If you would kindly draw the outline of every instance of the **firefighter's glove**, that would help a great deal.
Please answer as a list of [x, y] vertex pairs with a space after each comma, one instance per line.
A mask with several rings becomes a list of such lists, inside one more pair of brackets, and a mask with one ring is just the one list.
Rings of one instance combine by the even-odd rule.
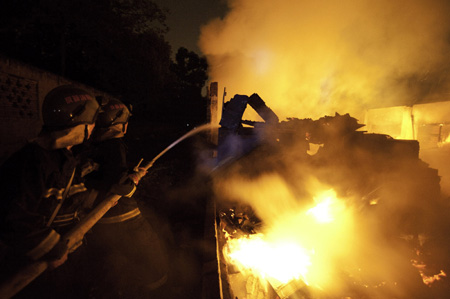
[[138, 185], [139, 181], [149, 172], [144, 168], [138, 167], [140, 168], [134, 168], [135, 172], [129, 174], [129, 178], [133, 181], [135, 185]]
[[44, 259], [48, 261], [49, 269], [54, 269], [58, 267], [64, 263], [67, 259], [69, 253], [69, 249], [65, 241], [59, 241], [44, 257]]

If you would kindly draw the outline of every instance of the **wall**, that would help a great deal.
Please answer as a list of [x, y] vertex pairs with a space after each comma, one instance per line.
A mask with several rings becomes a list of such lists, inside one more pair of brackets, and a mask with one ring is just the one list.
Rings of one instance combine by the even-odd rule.
[[107, 98], [112, 98], [112, 96], [88, 86], [69, 80], [65, 78], [6, 57], [0, 55], [0, 163], [30, 140], [37, 136], [42, 126], [41, 114], [40, 111], [44, 97], [50, 90], [57, 86], [65, 84], [74, 84], [89, 91], [95, 96], [101, 95]]

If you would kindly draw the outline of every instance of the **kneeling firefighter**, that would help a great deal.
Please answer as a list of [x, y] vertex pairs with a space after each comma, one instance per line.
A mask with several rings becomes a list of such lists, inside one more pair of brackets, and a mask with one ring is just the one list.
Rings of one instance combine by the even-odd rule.
[[[96, 169], [85, 176], [87, 186], [95, 197], [94, 205], [100, 202], [111, 192], [122, 196], [119, 200], [92, 229], [91, 233], [86, 235], [89, 248], [96, 255], [93, 260], [95, 264], [93, 268], [99, 273], [100, 283], [97, 296], [131, 298], [141, 297], [154, 291], [164, 285], [167, 279], [168, 271], [168, 263], [166, 253], [157, 235], [152, 227], [141, 213], [137, 202], [132, 196], [141, 178], [147, 173], [147, 169], [136, 167], [132, 168], [127, 165], [127, 147], [123, 139], [127, 131], [129, 119], [131, 115], [129, 108], [119, 100], [112, 99], [101, 105], [101, 111], [98, 116], [91, 143], [85, 152], [87, 165], [95, 165], [87, 169]], [[106, 101], [100, 98], [99, 102]]]

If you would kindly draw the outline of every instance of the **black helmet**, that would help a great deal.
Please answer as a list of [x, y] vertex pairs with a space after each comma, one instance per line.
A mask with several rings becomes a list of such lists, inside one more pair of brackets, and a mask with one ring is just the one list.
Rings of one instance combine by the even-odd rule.
[[127, 123], [131, 115], [130, 110], [125, 104], [120, 101], [116, 99], [112, 99], [102, 106], [96, 122], [96, 126], [102, 128], [106, 128], [118, 124], [123, 124]]
[[96, 120], [99, 108], [98, 102], [96, 101], [94, 97], [84, 90], [72, 85], [62, 85], [51, 90], [45, 97], [42, 108], [42, 112], [44, 127], [48, 130], [53, 131], [73, 127], [82, 124], [93, 124]]

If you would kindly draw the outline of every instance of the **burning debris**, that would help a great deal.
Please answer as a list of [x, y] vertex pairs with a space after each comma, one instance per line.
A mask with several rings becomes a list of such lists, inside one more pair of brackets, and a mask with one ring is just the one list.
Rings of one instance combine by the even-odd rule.
[[[436, 171], [419, 159], [419, 143], [413, 140], [397, 140], [383, 134], [369, 134], [361, 130], [363, 126], [348, 114], [323, 117], [317, 120], [292, 118], [279, 122], [278, 118], [256, 93], [251, 96], [237, 95], [225, 105], [219, 131], [218, 162], [220, 166], [216, 170], [214, 177], [218, 207], [218, 236], [224, 298], [437, 298], [448, 291], [447, 276], [449, 264], [447, 255], [449, 240], [445, 233], [449, 226], [445, 214], [449, 208], [440, 196], [439, 177]], [[262, 117], [263, 122], [241, 120], [248, 103]]]

